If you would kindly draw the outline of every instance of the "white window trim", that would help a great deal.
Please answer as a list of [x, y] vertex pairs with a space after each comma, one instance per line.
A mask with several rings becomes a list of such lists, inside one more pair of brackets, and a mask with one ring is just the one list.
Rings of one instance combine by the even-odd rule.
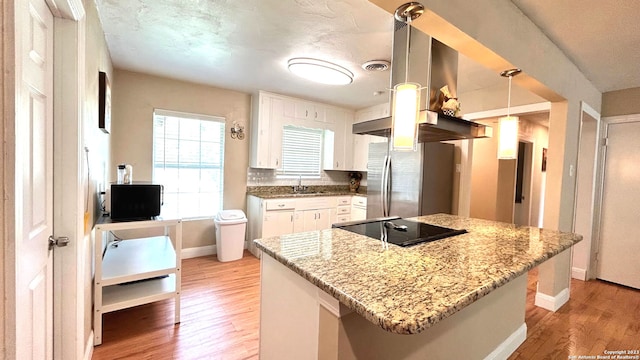
[[[226, 129], [226, 118], [218, 116], [170, 110], [155, 108], [154, 107], [152, 117], [152, 128], [155, 120], [155, 116], [173, 117], [194, 119], [195, 120], [210, 121], [224, 124]], [[210, 218], [215, 214], [210, 215], [201, 215], [182, 217], [181, 218], [185, 220], [194, 220]], [[222, 194], [224, 194], [224, 164], [227, 163], [223, 152], [223, 164], [222, 162], [223, 169], [222, 190]], [[155, 161], [154, 156], [155, 152], [152, 148], [152, 161], [151, 165], [152, 171], [152, 181], [153, 179], [153, 174], [155, 166]], [[224, 209], [223, 195], [221, 198], [221, 208]], [[152, 146], [155, 146], [155, 142], [152, 138]], [[156, 136], [152, 129], [152, 137]], [[224, 143], [226, 148], [226, 140], [225, 138]], [[223, 140], [226, 135], [223, 133]]]

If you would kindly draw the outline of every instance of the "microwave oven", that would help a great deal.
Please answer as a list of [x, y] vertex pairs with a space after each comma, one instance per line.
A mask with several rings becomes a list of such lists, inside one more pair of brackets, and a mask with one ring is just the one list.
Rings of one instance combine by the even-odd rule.
[[132, 184], [112, 184], [110, 191], [110, 217], [115, 220], [145, 220], [152, 219], [160, 214], [163, 201], [163, 185], [144, 183], [134, 183]]

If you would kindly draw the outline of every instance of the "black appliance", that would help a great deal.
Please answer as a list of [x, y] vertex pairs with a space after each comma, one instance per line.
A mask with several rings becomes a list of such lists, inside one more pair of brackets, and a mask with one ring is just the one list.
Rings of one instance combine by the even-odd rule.
[[415, 245], [425, 242], [429, 242], [466, 233], [468, 232], [464, 229], [460, 230], [448, 228], [396, 217], [388, 217], [355, 222], [349, 222], [334, 224], [333, 227], [341, 229], [404, 247]]
[[110, 217], [115, 220], [148, 220], [160, 215], [162, 203], [163, 185], [144, 183], [134, 183], [132, 184], [112, 184], [110, 191]]

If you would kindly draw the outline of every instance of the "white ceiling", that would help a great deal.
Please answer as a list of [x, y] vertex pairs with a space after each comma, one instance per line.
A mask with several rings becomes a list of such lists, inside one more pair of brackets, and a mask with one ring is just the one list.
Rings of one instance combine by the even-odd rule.
[[[177, 0], [96, 0], [114, 67], [139, 72], [152, 74], [246, 92], [265, 90], [344, 106], [356, 109], [385, 102], [389, 94], [377, 95], [373, 93], [389, 88], [389, 72], [367, 72], [360, 67], [364, 62], [375, 59], [390, 60], [393, 17], [366, 0], [249, 0], [241, 1]], [[555, 42], [601, 92], [640, 86], [640, 0], [597, 1], [593, 0], [511, 0]], [[347, 86], [334, 86], [311, 83], [288, 72], [286, 62], [291, 57], [313, 57], [334, 62], [347, 68], [355, 74], [354, 82]], [[504, 79], [461, 55], [458, 80], [459, 93], [505, 84]]]

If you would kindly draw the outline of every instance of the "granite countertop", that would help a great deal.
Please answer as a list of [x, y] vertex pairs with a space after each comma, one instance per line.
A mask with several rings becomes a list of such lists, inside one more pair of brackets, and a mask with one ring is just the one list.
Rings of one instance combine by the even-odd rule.
[[335, 298], [360, 315], [390, 332], [401, 334], [416, 334], [430, 327], [580, 241], [581, 235], [477, 219], [464, 218], [445, 214], [438, 214], [413, 218], [419, 221], [456, 229], [466, 229], [468, 233], [441, 240], [405, 248], [339, 229], [305, 232], [255, 240], [257, 247]]
[[247, 195], [250, 195], [265, 199], [293, 198], [327, 196], [366, 196], [366, 187], [362, 187], [356, 192], [351, 192], [348, 186], [316, 186], [310, 185], [305, 192], [293, 192], [293, 186], [261, 186], [247, 187]]

